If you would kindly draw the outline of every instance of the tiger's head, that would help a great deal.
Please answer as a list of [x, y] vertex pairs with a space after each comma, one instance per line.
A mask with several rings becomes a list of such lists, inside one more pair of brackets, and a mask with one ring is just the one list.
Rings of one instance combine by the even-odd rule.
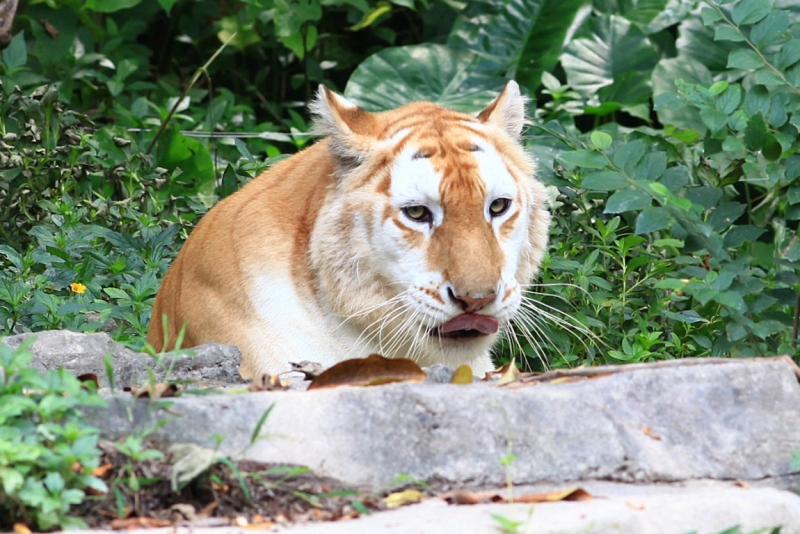
[[500, 333], [507, 329], [521, 305], [526, 286], [537, 273], [547, 245], [550, 217], [546, 207], [547, 190], [535, 177], [535, 164], [520, 144], [526, 101], [513, 80], [493, 102], [476, 116], [453, 111], [431, 103], [412, 103], [392, 111], [371, 114], [322, 86], [312, 110], [317, 116], [318, 129], [328, 136], [328, 150], [335, 163], [336, 179], [313, 228], [309, 248], [310, 263], [315, 273], [314, 292], [341, 329], [357, 338], [354, 356], [377, 352], [388, 357], [409, 357], [424, 365], [442, 363], [453, 366], [469, 363], [478, 374], [492, 369], [489, 353]]

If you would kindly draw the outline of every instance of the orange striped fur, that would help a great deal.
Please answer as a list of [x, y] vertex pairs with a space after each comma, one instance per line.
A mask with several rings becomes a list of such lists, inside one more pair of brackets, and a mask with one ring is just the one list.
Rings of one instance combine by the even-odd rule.
[[[476, 117], [420, 101], [383, 113], [369, 113], [323, 87], [312, 108], [325, 139], [278, 164], [214, 207], [198, 224], [165, 277], [154, 305], [148, 340], [156, 349], [169, 349], [185, 324], [184, 348], [210, 341], [235, 344], [243, 351], [241, 374], [246, 378], [289, 370], [289, 361], [313, 360], [328, 366], [345, 359], [379, 353], [389, 357], [411, 357], [423, 365], [442, 363], [450, 365], [470, 364], [478, 375], [492, 368], [489, 353], [500, 331], [507, 327], [520, 306], [524, 286], [535, 276], [545, 251], [550, 217], [545, 209], [546, 191], [535, 178], [535, 165], [518, 142], [525, 116], [524, 101], [515, 82], [509, 82], [502, 94]], [[163, 332], [161, 316], [167, 316], [168, 332]]]

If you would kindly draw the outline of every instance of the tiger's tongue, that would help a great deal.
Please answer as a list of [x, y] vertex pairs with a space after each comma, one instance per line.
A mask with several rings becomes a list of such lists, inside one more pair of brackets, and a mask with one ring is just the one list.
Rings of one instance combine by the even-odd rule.
[[487, 335], [496, 333], [499, 327], [498, 321], [493, 317], [478, 314], [466, 313], [455, 317], [438, 328], [441, 333], [447, 333], [464, 330], [475, 330]]

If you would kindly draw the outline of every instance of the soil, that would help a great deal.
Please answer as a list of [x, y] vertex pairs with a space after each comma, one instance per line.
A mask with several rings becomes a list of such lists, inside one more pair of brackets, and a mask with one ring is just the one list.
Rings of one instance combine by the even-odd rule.
[[100, 443], [103, 454], [101, 465], [96, 472], [108, 485], [109, 492], [91, 496], [81, 505], [73, 509], [73, 515], [84, 518], [90, 527], [120, 529], [143, 527], [182, 526], [216, 526], [229, 525], [270, 527], [276, 524], [344, 520], [387, 507], [378, 495], [365, 495], [339, 486], [333, 481], [317, 477], [304, 468], [270, 465], [249, 461], [236, 462], [225, 460], [218, 462], [192, 480], [173, 491], [171, 481], [173, 457], [155, 442], [146, 444], [148, 449], [161, 450], [163, 458], [143, 460], [135, 463], [109, 443]]

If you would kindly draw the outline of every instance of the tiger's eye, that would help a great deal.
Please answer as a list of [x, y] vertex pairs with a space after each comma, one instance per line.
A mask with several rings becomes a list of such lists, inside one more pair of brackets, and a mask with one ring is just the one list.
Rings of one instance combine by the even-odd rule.
[[492, 217], [497, 217], [501, 215], [507, 211], [511, 204], [510, 199], [504, 198], [498, 198], [493, 201], [489, 206], [489, 210]]
[[413, 206], [408, 206], [402, 209], [403, 213], [409, 218], [415, 221], [428, 223], [432, 222], [432, 214], [429, 209], [424, 206], [420, 205], [411, 205]]

